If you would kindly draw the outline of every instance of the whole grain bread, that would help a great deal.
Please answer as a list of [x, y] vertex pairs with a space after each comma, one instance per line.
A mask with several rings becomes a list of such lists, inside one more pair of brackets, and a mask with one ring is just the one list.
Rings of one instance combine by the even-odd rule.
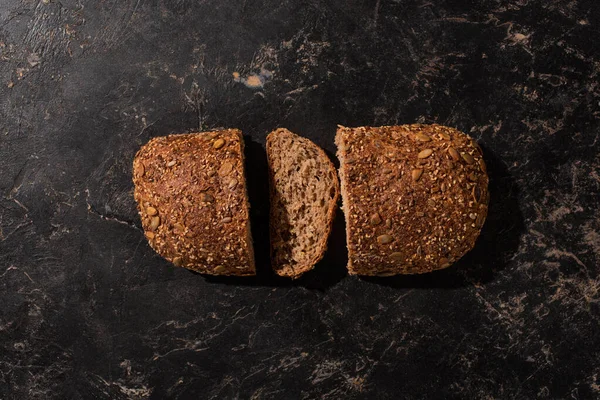
[[137, 152], [133, 164], [134, 193], [146, 238], [153, 249], [176, 266], [181, 266], [202, 273], [216, 275], [255, 275], [254, 258], [249, 219], [249, 208], [244, 171], [244, 146], [242, 134], [239, 130], [231, 129], [219, 131], [176, 135], [153, 138]]
[[486, 218], [488, 207], [488, 179], [481, 149], [469, 136], [453, 128], [437, 125], [413, 125], [348, 128], [339, 126], [336, 137], [340, 164], [340, 176], [349, 256], [348, 269], [350, 274], [385, 276], [400, 274], [423, 273], [447, 267], [472, 249]]
[[272, 267], [278, 275], [295, 278], [312, 269], [323, 256], [325, 252], [334, 217], [340, 190], [336, 170], [330, 159], [321, 148], [308, 139], [299, 136], [281, 127], [268, 135], [266, 145], [270, 177], [270, 223]]

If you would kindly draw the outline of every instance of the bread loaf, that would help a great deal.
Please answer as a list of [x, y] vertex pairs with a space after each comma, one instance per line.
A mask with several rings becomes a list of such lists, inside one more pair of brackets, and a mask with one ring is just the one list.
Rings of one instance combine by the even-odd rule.
[[313, 267], [324, 255], [332, 225], [339, 196], [339, 184], [335, 168], [324, 151], [308, 139], [300, 137], [281, 127], [268, 135], [266, 144], [270, 177], [270, 223], [272, 267], [278, 275], [287, 277], [296, 278]]
[[239, 130], [230, 129], [211, 132], [175, 135], [154, 138], [141, 148], [136, 155], [133, 164], [134, 193], [146, 238], [156, 252], [174, 264], [202, 273], [216, 275], [255, 275], [255, 270], [249, 218], [249, 208], [244, 171], [243, 137]]
[[473, 247], [487, 215], [488, 195], [488, 179], [481, 149], [468, 135], [443, 125], [414, 125], [348, 128], [339, 126], [336, 137], [340, 164], [340, 176], [349, 256], [348, 269], [350, 274], [385, 276], [400, 274], [423, 273], [447, 267], [460, 258]]

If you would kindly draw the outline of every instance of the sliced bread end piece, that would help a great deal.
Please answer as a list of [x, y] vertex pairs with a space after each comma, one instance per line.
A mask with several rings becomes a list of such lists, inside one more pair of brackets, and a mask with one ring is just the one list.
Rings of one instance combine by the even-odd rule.
[[272, 268], [279, 275], [295, 279], [304, 273], [314, 268], [315, 264], [323, 257], [335, 215], [335, 211], [340, 192], [336, 169], [324, 151], [310, 140], [299, 136], [281, 127], [268, 135], [266, 145], [270, 176], [270, 223]]
[[488, 212], [488, 178], [481, 148], [467, 135], [453, 128], [437, 125], [412, 125], [347, 128], [340, 126], [336, 136], [340, 166], [339, 172], [346, 225], [349, 274], [383, 276], [424, 273], [448, 267], [474, 247]]
[[134, 195], [145, 234], [151, 247], [164, 258], [176, 265], [205, 274], [246, 276], [255, 275], [254, 253], [250, 228], [249, 208], [244, 167], [244, 143], [241, 131], [234, 129], [218, 131], [176, 135], [153, 138], [138, 151], [133, 162]]

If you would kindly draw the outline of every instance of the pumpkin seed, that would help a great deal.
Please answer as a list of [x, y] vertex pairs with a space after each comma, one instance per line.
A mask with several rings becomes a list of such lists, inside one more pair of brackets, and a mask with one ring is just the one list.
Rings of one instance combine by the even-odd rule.
[[413, 169], [411, 173], [412, 177], [412, 178], [415, 182], [419, 180], [421, 177], [423, 173], [423, 169]]
[[482, 213], [483, 214], [479, 214], [476, 221], [476, 224], [479, 228], [482, 227], [485, 220], [485, 215]]
[[462, 153], [461, 155], [464, 160], [469, 164], [473, 164], [475, 161], [475, 159], [468, 153]]
[[221, 138], [218, 138], [213, 144], [213, 148], [215, 149], [219, 149], [224, 146], [225, 142], [225, 140]]
[[422, 150], [419, 154], [418, 152], [418, 157], [419, 159], [423, 159], [429, 157], [433, 152], [433, 150], [431, 149], [424, 149], [426, 150]]
[[228, 174], [233, 170], [233, 166], [231, 162], [225, 161], [221, 166], [218, 172], [219, 172], [219, 175], [226, 175]]
[[428, 135], [421, 133], [417, 133], [415, 136], [417, 140], [424, 142], [432, 141], [431, 140], [431, 139]]
[[449, 260], [447, 258], [443, 257], [439, 259], [438, 264], [441, 268], [446, 268], [450, 266]]
[[157, 229], [160, 224], [160, 217], [158, 216], [153, 216], [151, 220], [150, 229], [153, 231]]
[[480, 158], [478, 163], [479, 163], [480, 168], [482, 171], [482, 172], [486, 173], [487, 169], [486, 168], [485, 162], [484, 162], [483, 158]]
[[448, 152], [454, 161], [458, 161], [460, 158], [458, 151], [452, 147], [449, 147], [448, 150]]
[[225, 271], [225, 267], [221, 265], [214, 267], [214, 272], [219, 273], [221, 273]]
[[472, 196], [474, 200], [476, 203], [480, 203], [481, 197], [481, 190], [478, 185], [474, 185], [472, 191]]
[[380, 224], [382, 221], [380, 215], [377, 213], [375, 213], [371, 215], [370, 220], [370, 224], [375, 226]]
[[380, 244], [387, 244], [392, 242], [393, 240], [392, 236], [385, 234], [377, 237], [377, 242]]
[[207, 193], [201, 193], [200, 196], [200, 200], [203, 202], [212, 202], [214, 199], [215, 198], [211, 195]]

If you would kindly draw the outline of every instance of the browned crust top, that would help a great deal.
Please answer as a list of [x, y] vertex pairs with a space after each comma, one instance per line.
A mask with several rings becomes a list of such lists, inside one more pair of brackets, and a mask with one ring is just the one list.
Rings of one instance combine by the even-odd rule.
[[146, 237], [150, 245], [155, 251], [175, 265], [211, 275], [254, 275], [255, 271], [252, 245], [250, 235], [248, 202], [244, 172], [243, 138], [240, 130], [231, 129], [219, 131], [174, 135], [154, 138], [141, 148], [134, 158], [133, 167], [134, 195]]
[[340, 127], [335, 138], [341, 163], [340, 172], [346, 219], [349, 260], [348, 267], [350, 274], [387, 276], [402, 273], [422, 273], [448, 267], [473, 247], [486, 218], [488, 206], [488, 179], [481, 149], [469, 136], [453, 128], [437, 125], [412, 125], [350, 128]]
[[[270, 156], [273, 144], [278, 135], [289, 135], [293, 136], [295, 140], [299, 140], [306, 146], [314, 149], [319, 156], [326, 162], [333, 174], [333, 180], [335, 195], [328, 205], [325, 230], [323, 235], [315, 245], [317, 249], [315, 256], [306, 263], [301, 265], [296, 265], [293, 267], [276, 265], [275, 259], [271, 258], [273, 270], [279, 275], [296, 279], [306, 272], [314, 268], [315, 264], [319, 262], [323, 257], [327, 248], [328, 238], [331, 232], [335, 215], [336, 208], [340, 195], [340, 186], [335, 167], [323, 149], [308, 139], [295, 134], [284, 128], [278, 128], [267, 136], [266, 146], [269, 166], [271, 207], [270, 216], [270, 227], [271, 237], [274, 238], [277, 221], [273, 217], [274, 211], [273, 207], [275, 194], [275, 172], [272, 166], [272, 161]], [[273, 250], [271, 246], [271, 254], [273, 254]]]

